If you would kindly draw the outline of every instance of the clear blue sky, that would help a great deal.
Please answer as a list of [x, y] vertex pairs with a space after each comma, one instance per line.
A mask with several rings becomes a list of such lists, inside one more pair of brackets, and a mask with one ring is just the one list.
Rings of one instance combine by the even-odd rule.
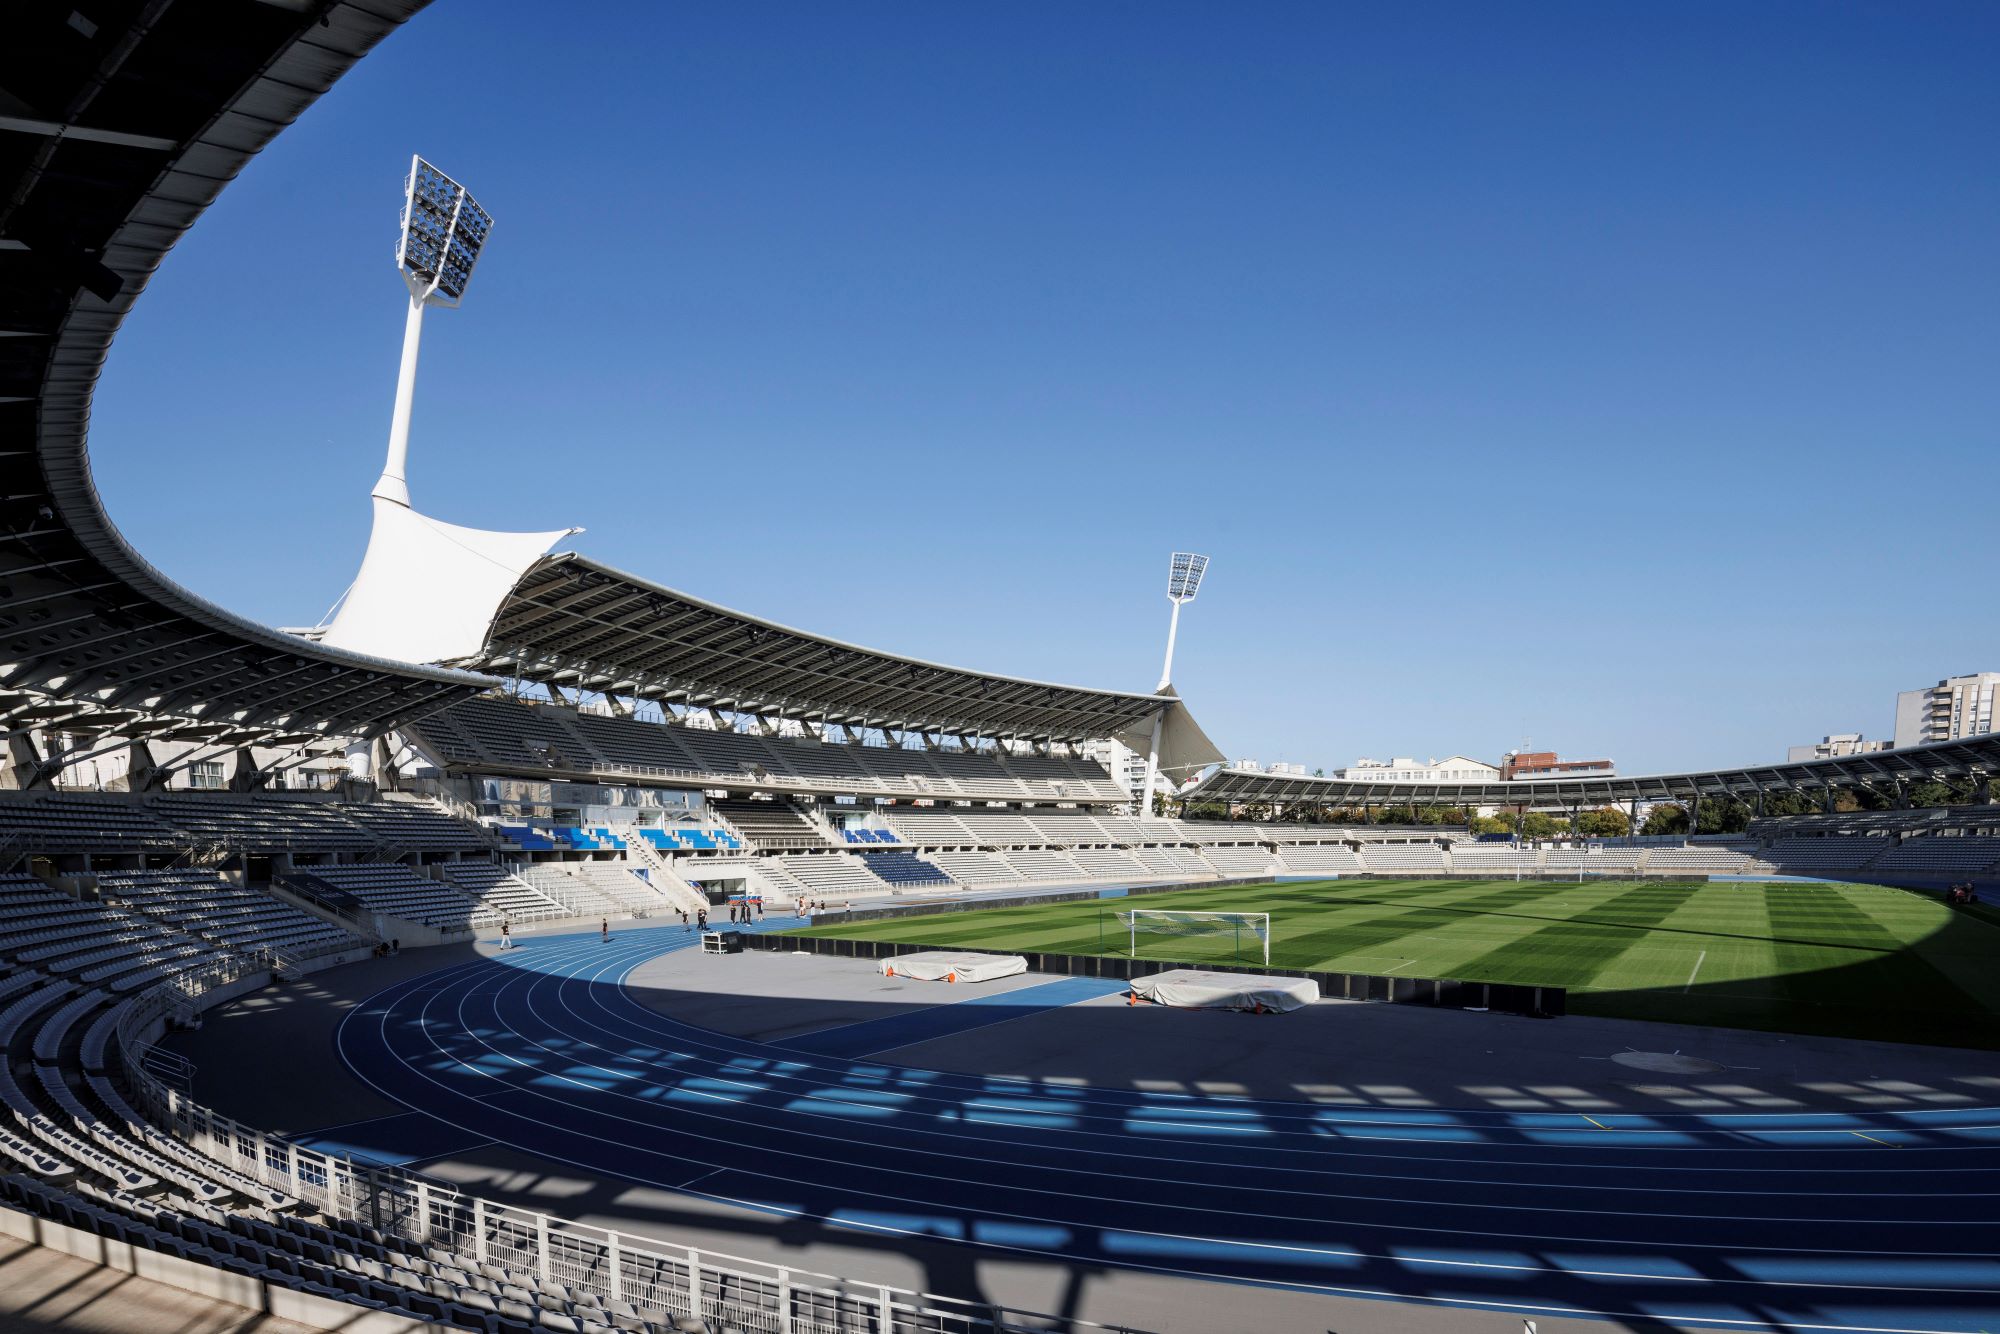
[[144, 554], [196, 591], [272, 624], [315, 621], [358, 566], [391, 406], [404, 300], [391, 260], [402, 175], [413, 150], [467, 181], [498, 222], [467, 303], [427, 323], [409, 477], [418, 506], [453, 522], [512, 529], [584, 525], [577, 549], [708, 598], [813, 630], [957, 664], [1104, 687], [1151, 687], [1165, 628], [1164, 562], [1175, 546], [1212, 554], [1211, 581], [1185, 618], [1176, 681], [1229, 754], [1334, 767], [1362, 755], [1498, 755], [1518, 743], [1616, 759], [1629, 772], [1765, 760], [1829, 730], [1889, 731], [1894, 691], [2000, 663], [1992, 606], [2000, 302], [2000, 7], [1990, 3], [1362, 4], [524, 4], [443, 0], [386, 42], [244, 174], [167, 262], [116, 345], [97, 402], [91, 450], [112, 514]]

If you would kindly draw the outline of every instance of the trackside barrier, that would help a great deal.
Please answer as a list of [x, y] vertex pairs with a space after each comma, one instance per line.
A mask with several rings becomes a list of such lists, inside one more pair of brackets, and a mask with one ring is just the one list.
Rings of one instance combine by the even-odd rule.
[[1270, 876], [1252, 876], [1154, 882], [1135, 882], [1121, 885], [1047, 890], [941, 902], [912, 901], [839, 912], [828, 911], [825, 916], [844, 923], [1010, 907], [1030, 906], [1196, 890], [1268, 885]]
[[[1554, 1016], [1566, 1015], [1566, 988], [1279, 968], [1229, 964], [1228, 971], [1265, 976], [1303, 978], [1316, 981], [1324, 998], [1488, 1011], [1517, 1015]], [[937, 944], [745, 932], [741, 938], [746, 949], [806, 953], [861, 959], [879, 959], [939, 948]], [[1178, 966], [1215, 966], [1212, 961], [1148, 959], [1019, 951], [1032, 972], [1126, 980]]]
[[194, 1149], [333, 1218], [358, 1223], [397, 1237], [540, 1278], [677, 1319], [696, 1316], [710, 1325], [758, 1334], [1144, 1334], [1134, 1327], [1102, 1324], [887, 1287], [597, 1228], [482, 1199], [420, 1174], [321, 1153], [221, 1116], [152, 1076], [142, 1058], [169, 1018], [188, 1007], [185, 992], [159, 986], [129, 1002], [118, 1029], [126, 1080], [140, 1110]]

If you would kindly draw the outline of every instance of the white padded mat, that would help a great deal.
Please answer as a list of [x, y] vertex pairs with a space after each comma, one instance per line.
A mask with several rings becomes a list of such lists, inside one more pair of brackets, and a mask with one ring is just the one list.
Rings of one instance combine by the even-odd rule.
[[1165, 1005], [1187, 1008], [1215, 1008], [1277, 1012], [1295, 1010], [1320, 1000], [1319, 984], [1309, 979], [1239, 974], [1179, 969], [1132, 980], [1130, 989], [1141, 998]]
[[982, 982], [1025, 973], [1028, 966], [1024, 956], [948, 951], [930, 951], [900, 955], [880, 961], [880, 971], [886, 976], [905, 977], [927, 981]]

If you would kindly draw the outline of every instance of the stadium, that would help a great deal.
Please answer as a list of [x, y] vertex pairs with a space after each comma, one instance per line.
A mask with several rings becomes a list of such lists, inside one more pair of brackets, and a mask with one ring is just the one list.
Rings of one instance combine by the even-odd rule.
[[[1974, 1334], [2000, 1322], [2000, 916], [1945, 891], [2000, 884], [1999, 734], [1775, 765], [1671, 774], [1411, 784], [1231, 769], [1165, 671], [1152, 692], [1059, 685], [880, 652], [732, 609], [572, 550], [575, 530], [488, 533], [426, 516], [405, 481], [419, 327], [471, 285], [491, 221], [464, 182], [413, 159], [396, 262], [411, 295], [394, 423], [365, 560], [336, 616], [295, 634], [233, 614], [168, 580], [118, 533], [91, 478], [87, 427], [106, 352], [156, 269], [228, 183], [422, 3], [66, 6], [30, 0], [7, 15], [0, 65], [0, 430], [6, 473], [0, 688], [9, 733], [0, 848], [0, 1323], [61, 1329], [64, 1284], [120, 1302], [192, 1328], [591, 1334], [1006, 1334], [1013, 1331], [1826, 1330]], [[1410, 818], [1417, 806], [1627, 814], [1627, 836], [1543, 845]], [[1157, 811], [1097, 759], [1099, 742], [1122, 744], [1174, 789]], [[1198, 593], [1206, 558], [1176, 553], [1168, 590], [1175, 620]], [[1686, 810], [1685, 834], [1639, 834], [1643, 808]], [[1741, 815], [1729, 833], [1695, 832], [1723, 806]]]

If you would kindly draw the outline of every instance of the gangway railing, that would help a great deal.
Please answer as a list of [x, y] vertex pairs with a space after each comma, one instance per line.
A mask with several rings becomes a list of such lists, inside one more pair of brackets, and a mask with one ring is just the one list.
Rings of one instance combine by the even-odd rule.
[[127, 1079], [140, 1110], [196, 1151], [317, 1209], [328, 1217], [362, 1224], [420, 1245], [441, 1247], [597, 1297], [758, 1334], [1142, 1334], [1140, 1329], [901, 1289], [578, 1223], [485, 1199], [423, 1174], [315, 1150], [220, 1115], [196, 1102], [171, 1063], [160, 1063], [150, 1037], [186, 998], [177, 986], [161, 985], [130, 1001], [117, 1033]]

